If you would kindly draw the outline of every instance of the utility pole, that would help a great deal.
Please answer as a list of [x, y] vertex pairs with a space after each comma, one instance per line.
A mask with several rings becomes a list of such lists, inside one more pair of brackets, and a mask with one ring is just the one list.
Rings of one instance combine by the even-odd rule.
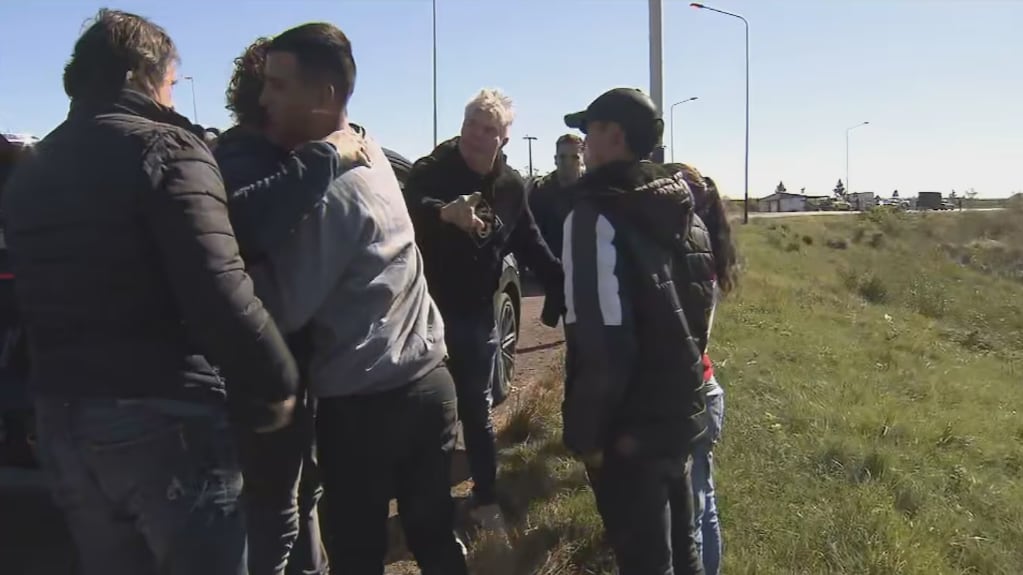
[[432, 26], [433, 38], [432, 57], [433, 79], [433, 142], [435, 148], [438, 142], [438, 117], [437, 86], [437, 0], [433, 0], [432, 5]]
[[190, 83], [192, 100], [193, 112], [193, 123], [198, 124], [197, 111], [196, 97], [195, 86], [195, 80], [193, 76], [185, 76], [184, 79]]
[[[649, 31], [649, 52], [650, 96], [654, 103], [659, 114], [663, 115], [663, 47], [662, 0], [649, 0], [648, 9]], [[656, 163], [664, 163], [664, 156], [663, 133], [662, 138], [658, 141], [651, 159]]]
[[529, 173], [529, 177], [532, 178], [534, 175], [533, 162], [532, 147], [533, 141], [537, 140], [537, 137], [527, 135], [523, 139], [528, 142]]

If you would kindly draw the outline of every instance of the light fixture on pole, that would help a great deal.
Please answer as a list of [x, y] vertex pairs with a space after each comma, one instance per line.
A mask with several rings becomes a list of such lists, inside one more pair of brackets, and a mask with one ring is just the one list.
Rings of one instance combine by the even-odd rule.
[[695, 96], [674, 103], [670, 108], [670, 137], [671, 159], [673, 164], [675, 160], [674, 155], [675, 148], [674, 139], [674, 108], [681, 104], [696, 100], [699, 98]]
[[846, 174], [845, 187], [848, 194], [852, 194], [852, 190], [849, 178], [849, 135], [852, 130], [864, 126], [869, 125], [870, 121], [865, 121], [846, 129]]
[[745, 101], [745, 179], [744, 202], [744, 224], [749, 223], [749, 135], [750, 131], [749, 126], [750, 107], [749, 102], [750, 73], [749, 60], [749, 23], [743, 16], [733, 13], [718, 9], [699, 3], [691, 3], [690, 6], [699, 9], [706, 10], [739, 19], [744, 23], [745, 31]]
[[190, 83], [192, 100], [193, 110], [193, 123], [198, 124], [197, 112], [197, 108], [195, 86], [195, 81], [193, 76], [185, 76], [184, 79]]

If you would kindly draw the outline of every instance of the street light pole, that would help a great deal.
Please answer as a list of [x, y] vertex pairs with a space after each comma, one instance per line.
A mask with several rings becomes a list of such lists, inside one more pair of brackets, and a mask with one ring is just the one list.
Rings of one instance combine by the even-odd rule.
[[195, 81], [193, 76], [185, 76], [184, 79], [190, 82], [192, 100], [193, 108], [193, 123], [198, 124], [197, 112], [197, 108], [195, 86]]
[[433, 139], [434, 147], [436, 147], [438, 142], [438, 113], [437, 90], [437, 0], [432, 0], [432, 28], [433, 40], [432, 57], [433, 79]]
[[529, 177], [532, 178], [534, 174], [533, 167], [533, 160], [532, 147], [533, 141], [537, 140], [537, 137], [527, 135], [523, 139], [528, 142], [529, 173]]
[[849, 136], [851, 131], [857, 128], [864, 126], [869, 125], [870, 121], [865, 121], [851, 127], [846, 130], [846, 175], [845, 186], [847, 194], [851, 194], [852, 190], [849, 178]]
[[680, 104], [696, 100], [699, 98], [694, 96], [675, 103], [670, 107], [670, 136], [671, 158], [673, 164], [675, 160], [674, 155], [675, 148], [674, 141], [674, 108]]
[[749, 23], [743, 16], [733, 13], [718, 9], [698, 3], [691, 3], [690, 6], [736, 18], [743, 22], [745, 29], [745, 166], [744, 170], [745, 174], [744, 209], [744, 224], [748, 224], [749, 220], [749, 167], [750, 115], [749, 95], [750, 91], [750, 73], [749, 58], [750, 54], [749, 45]]
[[[656, 107], [658, 114], [663, 114], [663, 47], [662, 0], [649, 0], [648, 14], [649, 18], [649, 50], [650, 96]], [[655, 163], [664, 163], [663, 133], [657, 142], [652, 159]]]

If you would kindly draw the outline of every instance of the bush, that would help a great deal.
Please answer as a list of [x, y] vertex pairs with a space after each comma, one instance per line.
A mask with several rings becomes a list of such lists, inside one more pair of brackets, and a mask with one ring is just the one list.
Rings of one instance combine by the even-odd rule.
[[888, 291], [882, 279], [872, 273], [867, 273], [860, 281], [858, 288], [859, 294], [867, 301], [875, 304], [882, 303], [887, 300], [888, 295]]
[[802, 238], [803, 243], [807, 245], [813, 245], [814, 241], [813, 237], [809, 235], [803, 235]]
[[843, 239], [828, 239], [826, 243], [828, 247], [833, 249], [844, 250], [848, 248], [848, 242]]
[[885, 243], [885, 234], [882, 232], [874, 232], [871, 236], [868, 242], [869, 246], [875, 249], [879, 249], [883, 247]]

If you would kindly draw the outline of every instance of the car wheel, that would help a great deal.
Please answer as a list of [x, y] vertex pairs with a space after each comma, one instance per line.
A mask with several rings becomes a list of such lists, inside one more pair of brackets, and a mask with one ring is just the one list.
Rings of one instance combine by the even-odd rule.
[[498, 295], [495, 305], [495, 313], [499, 348], [495, 363], [495, 373], [493, 391], [494, 405], [498, 405], [508, 397], [515, 374], [515, 363], [518, 339], [518, 321], [516, 308], [510, 294], [503, 292]]

